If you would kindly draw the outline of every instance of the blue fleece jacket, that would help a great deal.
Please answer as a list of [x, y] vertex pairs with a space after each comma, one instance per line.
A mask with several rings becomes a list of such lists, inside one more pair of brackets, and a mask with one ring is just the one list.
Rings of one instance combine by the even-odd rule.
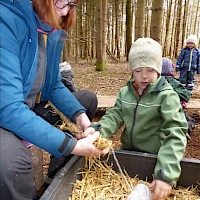
[[184, 69], [188, 71], [197, 71], [197, 74], [200, 74], [200, 53], [198, 49], [197, 48], [191, 49], [187, 47], [186, 47], [182, 49], [176, 63], [176, 71], [181, 71], [179, 70]]
[[[0, 83], [0, 127], [9, 130], [21, 138], [30, 142], [54, 155], [54, 156], [59, 157], [72, 151], [77, 141], [72, 137], [54, 127], [30, 110], [28, 106], [24, 102], [30, 91], [34, 82], [36, 75], [38, 60], [38, 37], [36, 20], [32, 5], [30, 0], [0, 0]], [[56, 31], [49, 35], [47, 41], [47, 69], [45, 82], [41, 98], [46, 101], [50, 101], [62, 112], [71, 120], [76, 114], [82, 110], [85, 110], [67, 88], [62, 84], [60, 74], [59, 65], [61, 53], [66, 36], [65, 31]]]

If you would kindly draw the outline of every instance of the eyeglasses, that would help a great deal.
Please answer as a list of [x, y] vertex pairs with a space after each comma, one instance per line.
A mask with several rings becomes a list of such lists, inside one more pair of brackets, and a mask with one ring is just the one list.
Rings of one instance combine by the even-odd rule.
[[57, 0], [55, 1], [55, 5], [58, 9], [62, 9], [68, 7], [68, 9], [71, 9], [69, 10], [74, 11], [76, 9], [77, 3], [75, 2], [70, 2], [67, 0]]

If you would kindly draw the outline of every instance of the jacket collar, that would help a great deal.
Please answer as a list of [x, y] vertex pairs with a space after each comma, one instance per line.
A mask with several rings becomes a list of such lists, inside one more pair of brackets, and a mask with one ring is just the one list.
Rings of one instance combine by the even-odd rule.
[[36, 13], [35, 12], [35, 17], [37, 26], [39, 30], [42, 30], [43, 32], [49, 34], [47, 33], [52, 33], [55, 29], [52, 27], [46, 24], [40, 19]]
[[[146, 93], [153, 92], [159, 92], [168, 84], [164, 77], [160, 76], [159, 76], [157, 80], [152, 83], [150, 83], [146, 89], [147, 89], [146, 92]], [[127, 84], [129, 88], [133, 88], [133, 85], [135, 81], [136, 80], [133, 79], [129, 80]]]

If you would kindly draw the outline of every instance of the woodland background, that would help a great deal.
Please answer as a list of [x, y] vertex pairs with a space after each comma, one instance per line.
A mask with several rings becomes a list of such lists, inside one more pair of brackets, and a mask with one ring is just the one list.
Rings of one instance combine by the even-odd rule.
[[81, 0], [77, 10], [77, 21], [75, 27], [67, 33], [68, 35], [63, 52], [63, 60], [67, 60], [72, 57], [76, 63], [80, 59], [85, 59], [89, 62], [95, 62], [96, 68], [98, 70], [104, 70], [108, 61], [108, 57], [116, 61], [121, 61], [127, 58], [127, 54], [131, 46], [132, 42], [141, 37], [151, 37], [160, 43], [163, 48], [163, 56], [168, 57], [174, 60], [178, 57], [181, 49], [185, 44], [185, 40], [190, 34], [194, 34], [198, 36], [198, 47], [200, 43], [199, 39], [200, 35], [200, 0]]

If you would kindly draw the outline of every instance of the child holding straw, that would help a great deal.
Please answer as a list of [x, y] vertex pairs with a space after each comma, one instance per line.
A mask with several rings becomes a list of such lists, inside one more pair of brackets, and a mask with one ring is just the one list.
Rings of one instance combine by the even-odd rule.
[[116, 102], [113, 108], [108, 110], [98, 123], [102, 126], [101, 131], [104, 137], [108, 138], [112, 137], [123, 124], [125, 124], [125, 129], [121, 136], [122, 147], [124, 150], [137, 151], [157, 154], [157, 161], [154, 172], [154, 179], [150, 186], [154, 191], [152, 199], [155, 200], [159, 200], [163, 199], [169, 195], [174, 184], [175, 186], [181, 172], [180, 162], [184, 154], [187, 142], [186, 135], [188, 127], [179, 98], [177, 94], [161, 74], [162, 66], [162, 54], [161, 45], [152, 39], [150, 38], [140, 38], [134, 42], [129, 53], [129, 62], [132, 72], [132, 78], [125, 87], [121, 88], [118, 93]]

